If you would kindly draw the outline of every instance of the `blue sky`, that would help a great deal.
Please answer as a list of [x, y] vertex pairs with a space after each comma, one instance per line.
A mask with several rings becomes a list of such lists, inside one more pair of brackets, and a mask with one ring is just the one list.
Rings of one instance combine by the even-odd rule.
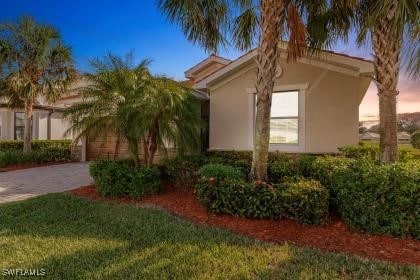
[[[152, 60], [151, 69], [153, 73], [164, 74], [176, 79], [183, 79], [185, 70], [208, 56], [200, 47], [188, 42], [179, 28], [169, 23], [156, 7], [156, 0], [104, 0], [100, 1], [62, 0], [19, 0], [3, 1], [0, 11], [0, 21], [12, 21], [23, 15], [30, 15], [40, 22], [51, 24], [60, 30], [63, 40], [72, 47], [76, 63], [79, 70], [88, 71], [88, 59], [104, 55], [108, 52], [120, 55], [133, 51], [137, 60], [148, 58]], [[399, 109], [400, 112], [420, 111], [420, 84], [402, 78]], [[370, 51], [368, 47], [356, 48], [350, 39], [349, 43], [338, 43], [332, 50], [353, 55], [370, 58]], [[372, 85], [360, 109], [362, 114], [377, 114], [377, 99], [375, 95], [375, 87]], [[222, 50], [219, 55], [232, 59], [242, 54], [232, 49]]]
[[[137, 59], [148, 58], [154, 60], [151, 66], [153, 73], [166, 74], [177, 79], [183, 79], [183, 72], [197, 62], [205, 58], [207, 54], [200, 48], [187, 41], [178, 27], [167, 22], [165, 18], [157, 9], [155, 0], [89, 1], [76, 0], [72, 1], [46, 0], [15, 0], [3, 3], [0, 12], [1, 21], [8, 20], [14, 20], [22, 15], [31, 15], [38, 21], [54, 25], [59, 29], [65, 42], [72, 46], [77, 65], [80, 70], [88, 69], [88, 59], [94, 57], [101, 56], [110, 51], [116, 54], [123, 55], [133, 50]], [[221, 55], [231, 58], [238, 56], [236, 51], [223, 51]]]

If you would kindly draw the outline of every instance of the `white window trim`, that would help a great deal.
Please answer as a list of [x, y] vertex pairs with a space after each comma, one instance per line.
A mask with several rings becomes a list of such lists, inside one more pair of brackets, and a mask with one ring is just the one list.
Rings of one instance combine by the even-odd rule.
[[[290, 152], [305, 152], [306, 142], [305, 131], [305, 102], [306, 92], [309, 87], [309, 83], [302, 84], [296, 84], [273, 86], [273, 92], [290, 91], [298, 91], [298, 98], [299, 102], [298, 107], [298, 144], [269, 144], [269, 151]], [[255, 100], [256, 88], [249, 88], [245, 90], [249, 95], [249, 109], [251, 113], [248, 115], [250, 116], [248, 121], [249, 127], [249, 148], [253, 149], [254, 132], [255, 120]]]

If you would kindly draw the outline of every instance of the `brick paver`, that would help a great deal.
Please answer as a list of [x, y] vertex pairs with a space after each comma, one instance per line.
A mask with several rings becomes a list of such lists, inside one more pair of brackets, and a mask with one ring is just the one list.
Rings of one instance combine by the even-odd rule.
[[61, 192], [91, 184], [91, 179], [88, 170], [88, 163], [82, 162], [84, 163], [71, 163], [19, 170], [0, 173], [0, 203], [21, 200], [42, 194], [49, 193]]

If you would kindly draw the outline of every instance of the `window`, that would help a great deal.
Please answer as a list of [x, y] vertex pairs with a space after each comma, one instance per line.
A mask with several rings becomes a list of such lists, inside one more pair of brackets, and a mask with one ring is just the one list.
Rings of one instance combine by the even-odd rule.
[[14, 139], [17, 140], [23, 140], [24, 130], [25, 114], [22, 112], [15, 112], [14, 115]]
[[270, 133], [270, 144], [298, 144], [299, 119], [299, 91], [286, 91], [284, 92], [274, 92], [272, 96], [271, 116], [270, 125], [271, 128]]

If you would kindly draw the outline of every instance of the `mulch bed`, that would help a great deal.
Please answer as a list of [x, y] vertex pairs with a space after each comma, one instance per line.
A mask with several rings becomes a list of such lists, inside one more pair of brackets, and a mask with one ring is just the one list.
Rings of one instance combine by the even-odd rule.
[[73, 162], [71, 161], [67, 161], [63, 162], [58, 162], [40, 163], [29, 163], [17, 164], [9, 165], [4, 167], [0, 167], [0, 172], [17, 171], [15, 170], [27, 169], [31, 168], [48, 166], [55, 165], [63, 164]]
[[132, 204], [144, 206], [152, 206], [162, 208], [175, 215], [199, 224], [210, 225], [225, 229], [257, 239], [281, 243], [290, 243], [300, 246], [305, 246], [334, 252], [338, 252], [399, 263], [408, 263], [420, 265], [420, 242], [410, 238], [399, 239], [388, 236], [373, 235], [359, 232], [350, 232], [346, 225], [337, 218], [332, 218], [325, 226], [316, 226], [302, 225], [290, 220], [276, 220], [243, 218], [226, 215], [216, 215], [209, 212], [199, 203], [192, 191], [173, 187], [166, 187], [163, 193], [156, 195], [151, 195], [141, 199], [119, 198], [113, 199], [103, 197], [97, 193], [94, 186], [87, 186], [70, 191], [71, 194], [96, 200], [103, 200], [126, 204]]

